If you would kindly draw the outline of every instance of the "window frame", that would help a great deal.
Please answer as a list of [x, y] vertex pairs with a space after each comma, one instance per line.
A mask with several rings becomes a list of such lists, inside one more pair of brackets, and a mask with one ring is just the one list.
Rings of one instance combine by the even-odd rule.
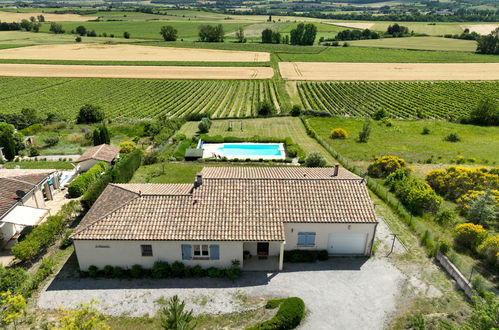
[[[297, 235], [297, 247], [315, 247], [316, 245], [316, 232], [298, 232]], [[300, 244], [300, 236], [304, 236], [305, 242], [308, 243], [309, 237], [312, 237], [313, 235], [313, 244]]]
[[[209, 260], [211, 257], [210, 249], [210, 245], [208, 244], [191, 244], [192, 252], [192, 259], [199, 259], [203, 260], [205, 259]], [[199, 255], [196, 255], [196, 252], [199, 252]], [[203, 247], [206, 247], [206, 251], [205, 251]], [[197, 248], [200, 250], [196, 251], [196, 249]], [[206, 252], [206, 254], [202, 254], [205, 252]]]
[[142, 244], [140, 245], [141, 251], [141, 256], [144, 257], [152, 257], [153, 255], [153, 249], [151, 244]]

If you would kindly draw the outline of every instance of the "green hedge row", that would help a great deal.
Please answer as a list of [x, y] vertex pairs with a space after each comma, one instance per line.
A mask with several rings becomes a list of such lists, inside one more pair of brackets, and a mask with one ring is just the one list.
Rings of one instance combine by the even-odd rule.
[[63, 207], [56, 215], [47, 217], [47, 220], [33, 229], [24, 239], [16, 244], [12, 249], [13, 255], [17, 258], [24, 261], [30, 260], [37, 256], [40, 252], [53, 242], [63, 231], [66, 223], [71, 217], [73, 213], [79, 209], [79, 201], [71, 201], [63, 206]]
[[102, 173], [108, 169], [108, 164], [104, 162], [100, 162], [95, 165], [91, 167], [88, 171], [79, 176], [69, 184], [68, 189], [68, 193], [70, 197], [74, 198], [82, 196], [91, 184], [99, 178]]
[[302, 299], [295, 297], [289, 297], [291, 298], [276, 300], [269, 300], [267, 303], [266, 308], [272, 309], [279, 306], [279, 309], [274, 317], [269, 320], [259, 323], [245, 330], [287, 330], [296, 328], [301, 322], [305, 314], [305, 305]]
[[296, 249], [294, 250], [288, 250], [284, 251], [284, 261], [287, 262], [297, 263], [302, 262], [309, 262], [324, 261], [329, 259], [329, 255], [327, 250], [300, 250]]
[[203, 268], [199, 265], [193, 266], [189, 266], [177, 261], [170, 264], [164, 261], [156, 261], [151, 269], [146, 269], [139, 265], [133, 265], [129, 270], [118, 266], [112, 266], [108, 265], [101, 269], [93, 265], [89, 266], [88, 271], [83, 273], [83, 274], [93, 278], [99, 277], [112, 278], [139, 278], [150, 277], [159, 279], [160, 278], [192, 278], [203, 277], [237, 279], [241, 274], [240, 268], [236, 266], [224, 269], [215, 267]]

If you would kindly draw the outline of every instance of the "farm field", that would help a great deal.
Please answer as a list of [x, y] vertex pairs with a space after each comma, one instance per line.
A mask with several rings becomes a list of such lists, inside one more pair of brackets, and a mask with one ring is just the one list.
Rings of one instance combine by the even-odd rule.
[[270, 54], [266, 52], [232, 51], [224, 50], [208, 50], [177, 48], [169, 48], [149, 46], [118, 44], [114, 45], [94, 44], [74, 44], [44, 45], [18, 48], [6, 49], [0, 51], [0, 59], [33, 59], [56, 60], [117, 61], [195, 61], [218, 62], [266, 62], [270, 61]]
[[[409, 51], [401, 49], [391, 49], [351, 47], [310, 47], [310, 53], [294, 53], [287, 47], [288, 51], [277, 52], [277, 56], [280, 61], [287, 62], [356, 62], [379, 63], [495, 63], [499, 62], [499, 56], [494, 56], [460, 52], [434, 51], [425, 51], [419, 50]], [[317, 49], [316, 53], [311, 53], [313, 48]]]
[[27, 64], [16, 64], [9, 63], [5, 64], [0, 64], [0, 76], [9, 77], [55, 77], [78, 78], [131, 78], [154, 79], [217, 79], [221, 80], [242, 79], [271, 79], [274, 73], [272, 68], [268, 67], [239, 67], [185, 66], [137, 66], [129, 65], [125, 66], [113, 65], [94, 65], [90, 66], [80, 65]]
[[[236, 120], [214, 120], [210, 129], [209, 135], [216, 135], [249, 138], [255, 136], [283, 138], [291, 137], [294, 143], [298, 144], [307, 153], [317, 151], [323, 153], [329, 164], [335, 163], [334, 158], [321, 146], [313, 139], [308, 136], [300, 119], [296, 117], [278, 117], [274, 118], [264, 118]], [[183, 133], [188, 137], [194, 136], [198, 129], [199, 122], [188, 122], [180, 129], [179, 133]], [[229, 122], [232, 122], [234, 128], [232, 131], [228, 131]]]
[[357, 22], [325, 22], [326, 24], [330, 24], [330, 25], [343, 27], [347, 28], [360, 29], [370, 29], [373, 27], [374, 23], [370, 23], [366, 22], [367, 23]]
[[[35, 45], [60, 44], [70, 43], [74, 45], [75, 39], [74, 35], [67, 34], [60, 34], [38, 33], [19, 31], [0, 31], [0, 46], [5, 45], [10, 45], [14, 47]], [[116, 43], [129, 43], [143, 41], [140, 39], [133, 39], [115, 38], [112, 40]], [[98, 37], [93, 37], [86, 40], [93, 43], [102, 43], [108, 42], [110, 38]]]
[[499, 24], [472, 24], [470, 25], [462, 25], [460, 26], [464, 29], [469, 29], [471, 33], [472, 32], [475, 32], [482, 35], [486, 35], [490, 33], [499, 27]]
[[378, 109], [385, 109], [394, 118], [416, 118], [420, 116], [443, 119], [451, 117], [457, 118], [467, 114], [470, 110], [478, 105], [479, 100], [485, 96], [497, 97], [499, 89], [499, 82], [337, 82], [297, 82], [299, 96], [305, 108], [327, 111], [335, 115], [358, 116], [369, 116]]
[[80, 107], [88, 103], [101, 106], [110, 119], [123, 118], [133, 118], [140, 119], [153, 118], [162, 114], [177, 117], [192, 113], [206, 113], [215, 118], [226, 117], [242, 117], [256, 115], [256, 106], [259, 101], [265, 99], [272, 100], [278, 109], [282, 96], [278, 94], [273, 82], [269, 80], [224, 81], [206, 80], [183, 80], [105, 79], [31, 78], [4, 77], [0, 79], [0, 113], [18, 112], [24, 108], [35, 108], [41, 113], [57, 113], [68, 119], [74, 119]]
[[[499, 164], [499, 156], [496, 152], [499, 148], [499, 127], [482, 127], [470, 125], [465, 125], [441, 121], [423, 120], [392, 120], [394, 126], [388, 127], [383, 122], [371, 121], [371, 134], [368, 143], [357, 143], [358, 132], [363, 128], [364, 120], [357, 118], [332, 117], [330, 118], [309, 118], [308, 121], [314, 130], [338, 152], [344, 157], [351, 161], [371, 161], [373, 157], [387, 155], [395, 155], [413, 163], [424, 163], [431, 159], [432, 163], [440, 163], [447, 164], [455, 162], [457, 156], [464, 156], [466, 160], [474, 158], [474, 163], [493, 166]], [[336, 128], [344, 128], [350, 136], [344, 140], [334, 140], [329, 137], [330, 131]], [[462, 140], [459, 142], [447, 142], [442, 139], [450, 133], [457, 133]], [[425, 127], [431, 131], [427, 136], [421, 134]]]
[[57, 14], [41, 12], [40, 11], [36, 12], [22, 12], [20, 13], [4, 11], [0, 11], [0, 21], [5, 22], [18, 22], [24, 19], [29, 19], [33, 16], [35, 17], [40, 15], [44, 15], [45, 21], [50, 22], [54, 21], [75, 22], [82, 22], [90, 20], [93, 20], [97, 18], [96, 16], [83, 16], [75, 14]]
[[[414, 33], [418, 33], [425, 34], [432, 36], [441, 36], [447, 34], [461, 34], [464, 29], [460, 26], [467, 23], [457, 22], [394, 22], [376, 22], [371, 28], [378, 31], [386, 31], [390, 24], [398, 23], [400, 25], [408, 27], [409, 31], [414, 31]], [[469, 23], [472, 24], [477, 24], [475, 23]]]
[[349, 41], [351, 46], [386, 48], [420, 50], [456, 51], [473, 52], [476, 50], [477, 41], [435, 37], [407, 37], [405, 38], [389, 38], [365, 40], [361, 40]]
[[413, 81], [420, 80], [499, 80], [499, 65], [488, 63], [440, 63], [436, 64], [428, 63], [365, 63], [359, 64], [334, 62], [330, 63], [288, 62], [280, 62], [279, 67], [281, 75], [284, 79], [293, 80], [362, 80], [377, 81], [398, 80], [396, 81], [407, 80]]

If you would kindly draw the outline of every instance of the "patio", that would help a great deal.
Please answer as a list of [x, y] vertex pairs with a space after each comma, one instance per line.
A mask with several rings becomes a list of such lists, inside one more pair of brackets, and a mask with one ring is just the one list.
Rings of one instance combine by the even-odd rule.
[[270, 271], [274, 272], [279, 270], [279, 256], [270, 256], [265, 259], [260, 259], [256, 256], [252, 256], [252, 257], [243, 261], [243, 271]]

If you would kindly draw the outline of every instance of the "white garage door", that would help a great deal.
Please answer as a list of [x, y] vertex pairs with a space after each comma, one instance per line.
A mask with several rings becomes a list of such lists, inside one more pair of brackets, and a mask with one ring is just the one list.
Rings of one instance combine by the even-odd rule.
[[363, 255], [365, 252], [367, 234], [330, 234], [329, 237], [328, 252], [332, 254], [345, 255], [343, 254]]

